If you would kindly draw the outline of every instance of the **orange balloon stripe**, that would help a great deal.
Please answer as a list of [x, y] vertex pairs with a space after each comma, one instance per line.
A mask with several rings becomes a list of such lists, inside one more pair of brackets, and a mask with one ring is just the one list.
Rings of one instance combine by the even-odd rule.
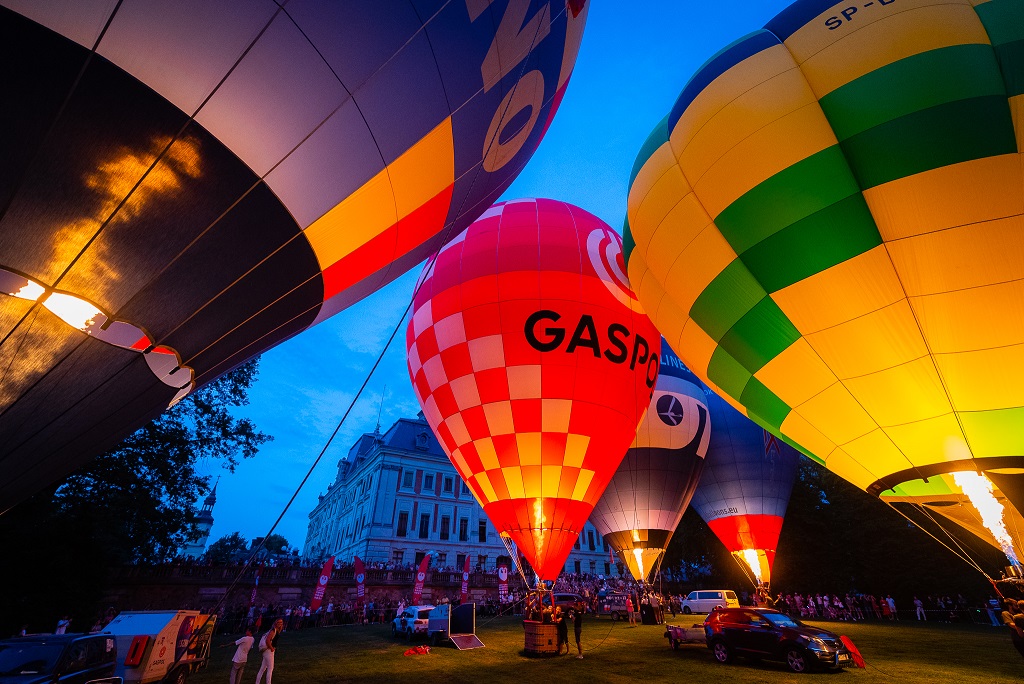
[[325, 301], [376, 272], [395, 259], [397, 255], [406, 254], [436, 235], [443, 225], [449, 211], [454, 185], [451, 185], [390, 227], [323, 271]]

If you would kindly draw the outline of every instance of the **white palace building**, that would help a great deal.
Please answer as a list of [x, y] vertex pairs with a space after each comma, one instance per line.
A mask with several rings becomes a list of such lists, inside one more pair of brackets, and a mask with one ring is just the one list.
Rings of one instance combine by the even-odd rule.
[[[354, 555], [371, 562], [418, 563], [426, 553], [437, 552], [434, 566], [461, 569], [468, 554], [472, 567], [492, 571], [500, 558], [509, 556], [498, 534], [457, 473], [421, 413], [414, 419], [399, 419], [384, 433], [364, 433], [338, 463], [338, 475], [309, 516], [309, 524], [302, 556], [313, 561], [335, 555], [339, 562], [351, 563]], [[616, 575], [620, 574], [597, 530], [588, 522], [565, 566], [567, 572]]]

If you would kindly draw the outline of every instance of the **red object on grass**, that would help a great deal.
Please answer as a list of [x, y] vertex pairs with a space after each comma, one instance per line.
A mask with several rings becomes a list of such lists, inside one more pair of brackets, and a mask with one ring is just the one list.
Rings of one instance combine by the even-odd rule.
[[843, 643], [851, 653], [854, 661], [858, 668], [864, 669], [866, 667], [866, 663], [860, 652], [849, 637], [842, 635], [840, 638]]

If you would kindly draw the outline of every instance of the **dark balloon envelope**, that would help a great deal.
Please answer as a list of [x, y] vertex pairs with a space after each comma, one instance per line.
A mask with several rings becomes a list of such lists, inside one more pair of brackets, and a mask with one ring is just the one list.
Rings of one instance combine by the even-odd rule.
[[646, 580], [660, 563], [661, 558], [690, 501], [702, 472], [713, 426], [710, 418], [703, 384], [686, 367], [662, 339], [659, 377], [646, 415], [637, 430], [637, 435], [589, 519], [637, 580]]
[[704, 470], [691, 504], [727, 548], [760, 581], [768, 583], [785, 514], [798, 469], [800, 457], [798, 452], [744, 416], [714, 393], [709, 393], [708, 402], [713, 427]]
[[541, 140], [569, 81], [586, 17], [585, 2], [383, 0], [357, 3], [316, 0], [187, 3], [128, 0], [118, 3], [6, 0], [0, 8], [0, 74], [5, 90], [0, 116], [0, 453], [0, 511], [84, 462], [178, 398], [253, 356], [326, 318], [391, 281], [466, 227], [511, 183]]

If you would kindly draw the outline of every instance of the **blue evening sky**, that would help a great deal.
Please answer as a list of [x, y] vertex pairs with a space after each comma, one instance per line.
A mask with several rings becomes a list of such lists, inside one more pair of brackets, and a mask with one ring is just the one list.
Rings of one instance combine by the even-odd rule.
[[[593, 0], [577, 64], [558, 114], [533, 159], [503, 197], [551, 197], [578, 205], [620, 230], [625, 215], [627, 182], [637, 152], [651, 129], [667, 112], [690, 76], [705, 60], [727, 44], [765, 24], [788, 3], [781, 0]], [[387, 287], [331, 319], [262, 355], [260, 377], [245, 413], [276, 439], [230, 475], [213, 464], [201, 464], [202, 473], [222, 473], [210, 542], [236, 530], [249, 539], [266, 533], [315, 459], [371, 367], [409, 301], [420, 266]], [[337, 475], [337, 463], [359, 434], [373, 430], [382, 404], [381, 426], [385, 430], [398, 418], [415, 416], [419, 408], [405, 368], [404, 325], [338, 436], [276, 530], [291, 543], [301, 547], [316, 498]]]

